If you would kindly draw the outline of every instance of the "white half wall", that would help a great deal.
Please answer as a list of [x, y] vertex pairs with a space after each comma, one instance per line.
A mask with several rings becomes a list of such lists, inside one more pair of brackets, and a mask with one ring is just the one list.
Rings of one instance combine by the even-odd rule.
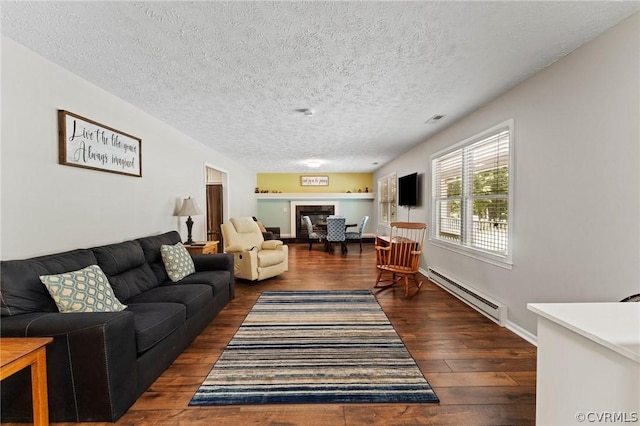
[[[510, 323], [535, 335], [536, 317], [526, 309], [527, 303], [617, 301], [640, 290], [640, 36], [640, 14], [635, 14], [618, 25], [436, 135], [378, 170], [375, 179], [395, 171], [399, 176], [416, 171], [422, 175], [422, 205], [410, 212], [410, 220], [430, 222], [431, 182], [429, 157], [434, 153], [511, 118], [515, 120], [514, 137], [515, 161], [513, 269], [505, 269], [427, 243], [422, 268], [428, 265], [451, 275], [508, 305]], [[398, 220], [407, 220], [407, 208], [399, 208]]]
[[[205, 164], [226, 172], [228, 180], [225, 210], [229, 215], [255, 215], [255, 172], [222, 155], [87, 81], [36, 54], [6, 37], [2, 37], [1, 52], [1, 154], [0, 258], [4, 260], [21, 258], [78, 248], [95, 246], [175, 230], [186, 239], [186, 219], [173, 216], [184, 198], [191, 196], [205, 209]], [[58, 137], [57, 114], [58, 109], [64, 109], [142, 139], [142, 178], [58, 165]], [[193, 239], [206, 239], [205, 215], [194, 217]]]

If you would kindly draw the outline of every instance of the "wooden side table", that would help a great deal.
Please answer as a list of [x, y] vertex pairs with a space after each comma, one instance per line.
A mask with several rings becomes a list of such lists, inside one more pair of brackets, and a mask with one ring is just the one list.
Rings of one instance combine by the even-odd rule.
[[46, 366], [46, 345], [50, 343], [53, 339], [49, 337], [35, 337], [33, 338], [0, 338], [0, 381], [29, 366], [31, 369], [32, 391], [33, 415], [33, 421], [34, 425], [49, 425], [48, 412], [47, 377]]
[[188, 252], [193, 255], [198, 254], [214, 254], [218, 252], [218, 247], [219, 241], [206, 241], [206, 242], [201, 243], [205, 245], [184, 245]]

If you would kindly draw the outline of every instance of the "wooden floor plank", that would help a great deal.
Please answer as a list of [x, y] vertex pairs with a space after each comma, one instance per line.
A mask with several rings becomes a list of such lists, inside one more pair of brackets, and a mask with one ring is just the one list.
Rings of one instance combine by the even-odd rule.
[[526, 388], [522, 386], [511, 386], [479, 387], [467, 386], [465, 387], [453, 387], [439, 388], [438, 394], [441, 400], [440, 405], [482, 405], [505, 404], [523, 404], [528, 405], [535, 404], [535, 386], [530, 386]]
[[461, 373], [455, 372], [435, 372], [429, 374], [428, 379], [430, 383], [434, 388], [449, 387], [478, 387], [507, 386], [517, 386], [517, 382], [504, 372], [465, 372]]
[[510, 371], [531, 371], [536, 369], [536, 360], [529, 357], [524, 358], [478, 359], [479, 358], [469, 359], [452, 359], [446, 360], [446, 364], [455, 372], [486, 371], [501, 371], [505, 372]]
[[[376, 273], [374, 244], [364, 243], [362, 253], [352, 244], [347, 254], [324, 252], [319, 245], [309, 252], [307, 244], [289, 244], [290, 270], [284, 274], [258, 283], [236, 282], [236, 297], [212, 322], [170, 367], [164, 372], [115, 425], [261, 425], [349, 426], [364, 425], [531, 425], [535, 423], [535, 400], [536, 348], [506, 329], [500, 327], [427, 280], [415, 297], [405, 298], [403, 286], [375, 292], [379, 302], [421, 370], [440, 398], [440, 404], [346, 404], [312, 405], [307, 404], [199, 407], [188, 407], [190, 399], [240, 325], [262, 290], [325, 289], [373, 289]], [[83, 423], [87, 426], [111, 425], [114, 423]]]
[[534, 424], [532, 419], [535, 415], [535, 404], [500, 404], [478, 405], [445, 405], [431, 406], [424, 404], [407, 406], [395, 405], [391, 407], [380, 406], [364, 407], [345, 407], [346, 422], [349, 426], [372, 425], [398, 426], [415, 425], [454, 425], [458, 426], [477, 425], [525, 425]]

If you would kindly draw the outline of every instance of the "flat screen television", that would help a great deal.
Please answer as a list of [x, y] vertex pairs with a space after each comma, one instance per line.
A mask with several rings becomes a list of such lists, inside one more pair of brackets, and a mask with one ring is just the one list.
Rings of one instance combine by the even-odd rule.
[[418, 173], [413, 173], [408, 175], [398, 178], [398, 204], [401, 206], [408, 206], [410, 207], [418, 205]]

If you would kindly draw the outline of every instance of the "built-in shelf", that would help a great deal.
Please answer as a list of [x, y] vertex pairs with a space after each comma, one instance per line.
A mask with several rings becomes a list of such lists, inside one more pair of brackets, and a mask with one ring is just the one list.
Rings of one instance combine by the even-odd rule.
[[264, 199], [270, 199], [275, 200], [279, 199], [288, 200], [320, 200], [343, 199], [374, 199], [374, 193], [368, 192], [370, 193], [256, 193], [255, 195], [257, 200]]

